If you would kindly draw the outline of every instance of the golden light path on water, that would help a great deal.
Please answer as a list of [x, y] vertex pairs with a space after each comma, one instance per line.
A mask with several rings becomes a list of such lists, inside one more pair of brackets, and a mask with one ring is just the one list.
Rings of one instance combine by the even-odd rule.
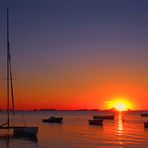
[[122, 137], [123, 131], [123, 121], [124, 123], [122, 112], [119, 112], [117, 122], [117, 130], [118, 140], [120, 145], [123, 145], [123, 143], [120, 138], [121, 135]]

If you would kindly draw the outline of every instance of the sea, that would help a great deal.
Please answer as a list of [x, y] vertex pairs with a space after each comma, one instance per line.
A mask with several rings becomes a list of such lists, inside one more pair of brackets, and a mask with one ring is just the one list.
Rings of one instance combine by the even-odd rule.
[[[11, 115], [11, 124], [14, 125], [39, 126], [39, 129], [37, 137], [31, 138], [26, 137], [26, 138], [21, 137], [17, 138], [13, 137], [12, 131], [0, 130], [0, 148], [109, 148], [148, 148], [148, 129], [145, 129], [143, 122], [148, 120], [148, 118], [139, 116], [140, 114], [145, 112], [136, 111], [120, 112], [115, 113], [107, 111], [17, 111], [15, 116]], [[93, 118], [93, 115], [112, 115], [112, 114], [116, 115], [114, 120], [103, 120], [103, 126], [94, 126], [88, 124], [88, 120]], [[43, 123], [42, 119], [51, 117], [52, 116], [63, 117], [63, 124]], [[6, 120], [6, 112], [0, 111], [0, 124]]]

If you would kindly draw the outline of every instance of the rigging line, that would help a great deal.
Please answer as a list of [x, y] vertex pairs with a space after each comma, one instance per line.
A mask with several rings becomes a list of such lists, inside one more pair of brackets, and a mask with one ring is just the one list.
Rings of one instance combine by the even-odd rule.
[[[7, 90], [9, 91], [10, 89], [12, 101], [12, 105], [13, 115], [14, 113], [14, 97], [13, 88], [12, 77], [11, 62], [10, 50], [9, 35], [9, 11], [7, 6], [7, 77], [8, 81], [7, 79], [8, 83], [7, 81], [8, 89], [9, 87], [11, 88]], [[8, 111], [10, 107], [9, 100], [10, 102], [10, 97], [8, 92]]]
[[12, 81], [12, 75], [11, 62], [10, 49], [9, 52], [9, 66], [10, 70], [9, 68], [10, 72], [10, 82], [11, 94], [12, 102], [12, 106], [13, 114], [15, 114], [14, 107], [14, 99], [13, 86], [13, 81], [12, 83], [13, 79]]

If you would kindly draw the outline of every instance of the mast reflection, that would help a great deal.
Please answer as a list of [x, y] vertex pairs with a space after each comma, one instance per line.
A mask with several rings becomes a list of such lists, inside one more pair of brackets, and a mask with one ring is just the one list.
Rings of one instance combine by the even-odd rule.
[[4, 134], [0, 135], [0, 141], [7, 142], [5, 143], [6, 147], [6, 148], [10, 148], [11, 146], [11, 140], [18, 139], [16, 140], [26, 141], [30, 141], [32, 143], [38, 143], [38, 139], [36, 136], [30, 137], [27, 136], [26, 138], [25, 135], [23, 138], [22, 136], [20, 137], [17, 136], [17, 137], [13, 135], [9, 134]]

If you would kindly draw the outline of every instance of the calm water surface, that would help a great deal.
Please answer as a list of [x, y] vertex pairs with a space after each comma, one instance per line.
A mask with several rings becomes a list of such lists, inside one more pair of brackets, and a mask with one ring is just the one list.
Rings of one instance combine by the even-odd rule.
[[[88, 120], [91, 119], [93, 115], [102, 115], [113, 114], [109, 112], [105, 112], [79, 111], [59, 111], [41, 112], [35, 111], [37, 112], [19, 112], [12, 118], [13, 122], [12, 125], [19, 124], [23, 124], [37, 126], [39, 127], [39, 130], [37, 138], [29, 139], [23, 138], [19, 139], [15, 139], [15, 138], [11, 136], [11, 130], [9, 138], [5, 137], [6, 131], [0, 130], [0, 148], [104, 148], [108, 147], [117, 148], [148, 148], [148, 130], [143, 128], [143, 122], [148, 120], [148, 118], [144, 118], [140, 117], [140, 112], [126, 112], [121, 114], [119, 113], [115, 115], [115, 121], [109, 120], [105, 120], [102, 127], [98, 126], [92, 126], [88, 125]], [[42, 118], [47, 118], [50, 116], [63, 116], [64, 119], [63, 124], [56, 124], [42, 123]], [[0, 116], [0, 123], [6, 120], [5, 113], [1, 111]], [[124, 119], [124, 122], [122, 122], [122, 115]]]

